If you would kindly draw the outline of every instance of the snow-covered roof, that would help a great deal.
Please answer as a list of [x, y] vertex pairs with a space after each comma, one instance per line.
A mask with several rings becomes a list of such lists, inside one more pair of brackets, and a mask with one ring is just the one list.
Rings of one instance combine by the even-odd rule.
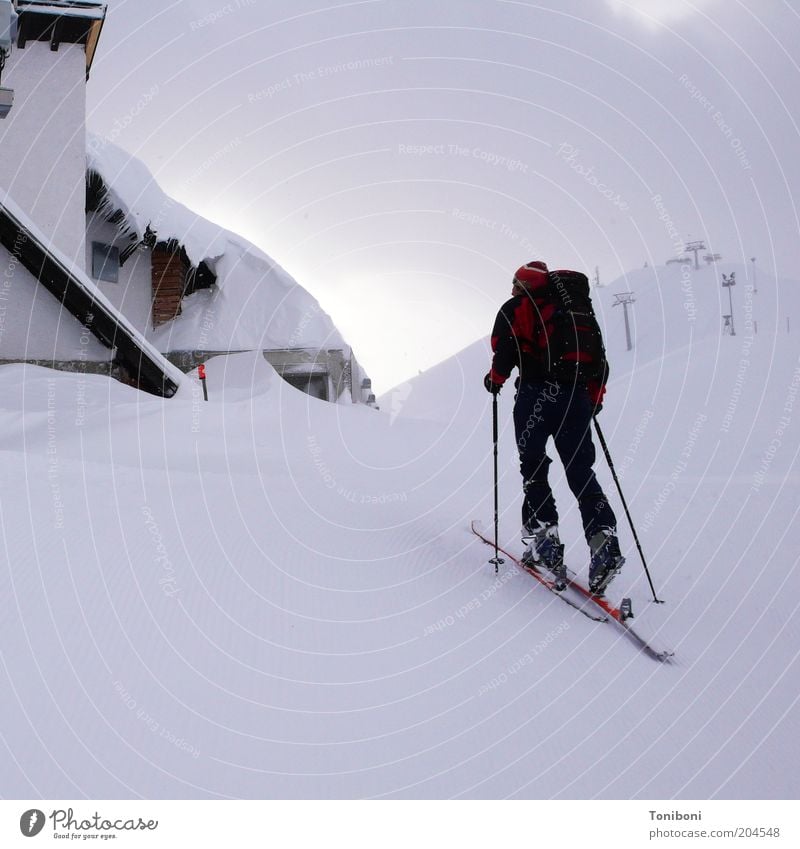
[[85, 45], [87, 76], [90, 70], [106, 15], [106, 3], [95, 0], [15, 0], [19, 16], [17, 43], [20, 47], [24, 47], [27, 41], [49, 41], [52, 49], [57, 50], [60, 43], [77, 44]]
[[106, 4], [100, 0], [17, 0], [17, 6], [21, 10], [46, 14], [54, 14], [62, 16], [88, 18], [96, 20], [103, 20], [106, 13]]
[[[134, 374], [138, 373], [151, 384], [150, 388], [171, 396], [183, 380], [183, 374], [174, 366], [111, 304], [85, 272], [52, 245], [51, 241], [13, 201], [8, 195], [4, 194], [0, 199], [0, 216], [23, 237], [23, 244], [34, 243], [38, 251], [35, 268], [39, 273], [39, 279], [44, 281], [43, 275], [59, 276], [64, 287], [63, 304], [73, 312], [78, 304], [85, 315], [75, 315], [91, 328], [96, 335], [102, 332], [106, 344], [114, 344]], [[88, 312], [94, 316], [94, 320], [87, 320]]]
[[287, 348], [345, 348], [346, 344], [330, 318], [311, 295], [296, 282], [275, 260], [241, 237], [201, 217], [166, 195], [143, 163], [102, 137], [90, 135], [88, 139], [87, 167], [103, 180], [109, 205], [121, 211], [124, 221], [118, 226], [142, 240], [149, 229], [161, 241], [176, 240], [185, 250], [192, 264], [196, 266], [203, 260], [217, 278], [217, 285], [183, 298], [181, 315], [152, 331], [149, 337], [160, 351], [197, 350], [245, 350]]

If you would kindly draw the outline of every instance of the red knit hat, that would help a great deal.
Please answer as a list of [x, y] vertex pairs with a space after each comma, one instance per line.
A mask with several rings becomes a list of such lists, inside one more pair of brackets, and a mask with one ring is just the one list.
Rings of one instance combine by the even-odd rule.
[[518, 269], [514, 276], [513, 284], [525, 290], [539, 286], [547, 282], [548, 266], [542, 261], [532, 261]]

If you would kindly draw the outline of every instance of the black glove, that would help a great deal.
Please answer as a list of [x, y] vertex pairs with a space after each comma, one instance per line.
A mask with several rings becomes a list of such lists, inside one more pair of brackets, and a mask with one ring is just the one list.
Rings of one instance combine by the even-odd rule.
[[494, 382], [491, 378], [491, 374], [488, 372], [484, 378], [484, 386], [488, 392], [493, 395], [497, 395], [502, 388], [502, 384]]

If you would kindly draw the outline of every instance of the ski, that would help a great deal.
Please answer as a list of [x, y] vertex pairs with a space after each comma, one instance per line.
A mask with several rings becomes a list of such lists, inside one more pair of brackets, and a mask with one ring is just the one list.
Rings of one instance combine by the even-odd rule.
[[[602, 622], [607, 620], [607, 615], [596, 615], [586, 608], [585, 604], [581, 605], [574, 602], [561, 591], [556, 589], [554, 582], [533, 567], [524, 563], [513, 554], [498, 546], [498, 550], [511, 560], [518, 568], [530, 575], [562, 601], [567, 604], [593, 621]], [[476, 526], [478, 524], [474, 520], [471, 525], [472, 532], [486, 544], [493, 548], [495, 544], [483, 535]]]
[[656, 660], [669, 663], [674, 656], [674, 651], [655, 648], [646, 640], [630, 625], [628, 620], [634, 618], [630, 598], [624, 598], [619, 608], [615, 607], [604, 597], [594, 595], [590, 590], [575, 580], [573, 576], [568, 574], [567, 584], [589, 601], [593, 603], [608, 614], [608, 618], [624, 631], [627, 637], [633, 641], [644, 653]]
[[[503, 554], [508, 557], [520, 568], [532, 575], [566, 603], [583, 613], [595, 621], [613, 621], [639, 649], [650, 657], [661, 662], [670, 662], [674, 656], [674, 651], [655, 648], [632, 627], [629, 622], [633, 615], [630, 599], [623, 599], [620, 607], [616, 607], [604, 597], [597, 596], [577, 581], [575, 573], [568, 569], [567, 574], [567, 587], [572, 589], [585, 599], [583, 606], [574, 603], [567, 597], [555, 590], [554, 585], [532, 567], [525, 566], [519, 558], [504, 549], [498, 547]], [[474, 520], [471, 525], [472, 532], [488, 545], [493, 547], [494, 543], [483, 535]], [[593, 604], [606, 614], [597, 618], [585, 609], [585, 604]]]

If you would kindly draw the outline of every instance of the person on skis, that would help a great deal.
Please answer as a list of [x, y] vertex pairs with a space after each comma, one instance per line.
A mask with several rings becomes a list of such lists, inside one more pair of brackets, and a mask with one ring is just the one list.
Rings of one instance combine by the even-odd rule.
[[623, 563], [616, 531], [616, 518], [592, 469], [596, 455], [591, 433], [592, 417], [601, 410], [608, 370], [602, 339], [591, 305], [587, 277], [575, 271], [549, 271], [544, 261], [533, 261], [517, 270], [513, 280], [511, 298], [502, 306], [495, 321], [491, 340], [493, 355], [491, 369], [484, 379], [484, 387], [496, 396], [516, 366], [519, 372], [514, 410], [514, 424], [523, 482], [522, 537], [526, 547], [522, 562], [546, 569], [553, 575], [557, 590], [566, 587], [566, 568], [558, 528], [558, 510], [547, 478], [550, 461], [545, 448], [550, 436], [562, 461], [569, 486], [577, 500], [590, 553], [590, 591], [601, 596], [611, 579], [620, 571]]

